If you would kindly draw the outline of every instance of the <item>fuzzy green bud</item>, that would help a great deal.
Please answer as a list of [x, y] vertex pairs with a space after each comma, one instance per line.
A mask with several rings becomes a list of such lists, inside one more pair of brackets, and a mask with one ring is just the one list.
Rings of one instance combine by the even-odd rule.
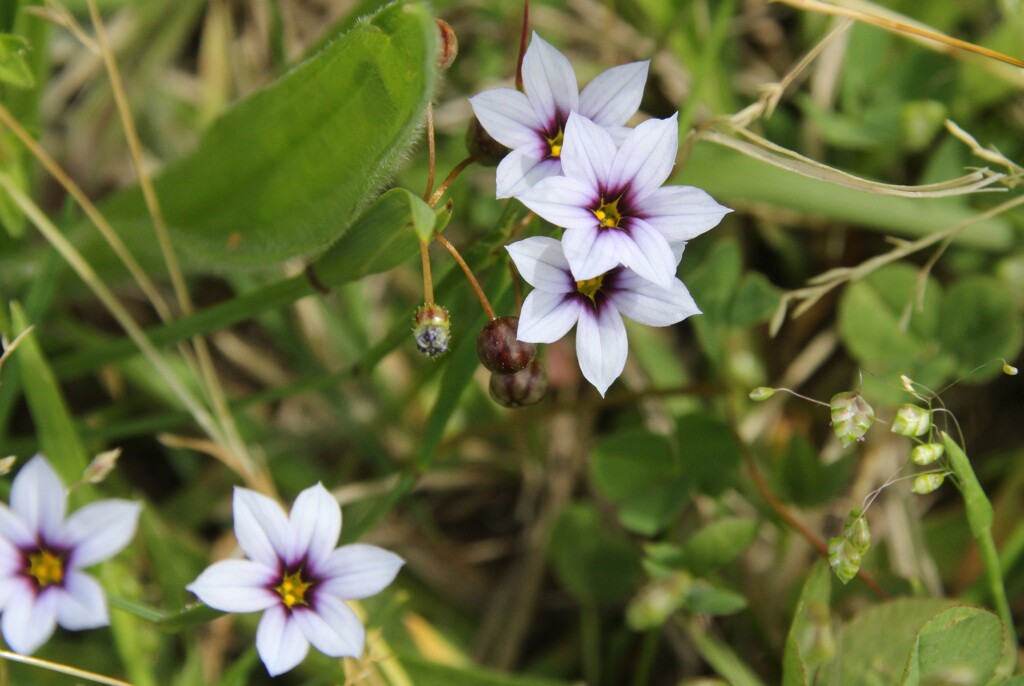
[[943, 483], [945, 478], [945, 474], [941, 472], [931, 472], [916, 476], [913, 482], [912, 489], [914, 493], [922, 495], [930, 493], [938, 489]]
[[862, 439], [875, 420], [875, 414], [873, 408], [860, 396], [859, 392], [845, 392], [834, 395], [830, 402], [832, 425], [834, 432], [842, 446], [846, 447]]
[[752, 390], [749, 394], [750, 399], [754, 401], [759, 402], [769, 399], [774, 395], [776, 389], [762, 386], [763, 387], [758, 387]]
[[932, 428], [932, 414], [930, 410], [911, 404], [904, 404], [897, 411], [891, 427], [891, 431], [903, 436], [914, 437], [927, 433]]
[[413, 335], [418, 350], [426, 356], [433, 359], [447, 352], [450, 344], [450, 320], [448, 312], [444, 307], [432, 303], [420, 306], [415, 313], [413, 320]]
[[944, 453], [944, 446], [939, 443], [930, 443], [916, 446], [911, 453], [911, 458], [914, 463], [923, 466], [929, 465], [941, 458]]

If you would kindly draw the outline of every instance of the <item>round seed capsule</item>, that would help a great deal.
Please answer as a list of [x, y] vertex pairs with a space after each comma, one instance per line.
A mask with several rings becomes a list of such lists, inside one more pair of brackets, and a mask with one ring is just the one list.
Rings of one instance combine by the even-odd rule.
[[547, 375], [542, 364], [535, 359], [525, 369], [513, 374], [492, 374], [489, 384], [490, 395], [494, 401], [505, 407], [513, 408], [535, 404], [543, 398], [546, 392], [548, 385]]
[[490, 371], [497, 374], [512, 374], [523, 369], [533, 360], [536, 350], [535, 344], [519, 341], [516, 337], [518, 326], [518, 317], [508, 316], [493, 319], [485, 325], [478, 337], [477, 344], [478, 356], [484, 366]]

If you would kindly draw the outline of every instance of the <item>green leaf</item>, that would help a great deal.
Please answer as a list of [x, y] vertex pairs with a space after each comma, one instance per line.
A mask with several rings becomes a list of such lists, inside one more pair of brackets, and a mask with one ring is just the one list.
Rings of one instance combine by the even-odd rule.
[[741, 457], [741, 448], [731, 429], [724, 423], [708, 415], [696, 413], [678, 419], [676, 433], [683, 470], [692, 475], [696, 482], [697, 490], [708, 495], [717, 496], [737, 482]]
[[825, 561], [819, 560], [812, 569], [803, 586], [786, 641], [783, 659], [783, 686], [806, 686], [811, 683], [815, 668], [832, 657], [835, 653], [836, 645], [831, 626], [830, 599], [831, 588], [829, 567]]
[[608, 529], [601, 521], [598, 512], [589, 505], [578, 503], [564, 511], [553, 528], [548, 549], [555, 573], [564, 588], [581, 602], [604, 605], [624, 601], [634, 593], [641, 581], [640, 568], [637, 553], [628, 539], [623, 535]]
[[718, 616], [734, 614], [746, 608], [747, 604], [746, 598], [742, 595], [733, 591], [717, 587], [705, 582], [697, 582], [692, 586], [683, 606], [691, 612]]
[[[18, 366], [25, 394], [42, 451], [66, 484], [74, 483], [81, 479], [84, 470], [88, 463], [86, 451], [77, 433], [67, 405], [37, 339], [34, 331], [22, 339], [14, 359]], [[17, 332], [25, 330], [30, 323], [19, 303], [11, 303], [13, 329]]]
[[602, 440], [593, 450], [590, 463], [595, 484], [605, 495], [619, 506], [619, 518], [624, 527], [644, 535], [654, 535], [674, 520], [689, 500], [692, 489], [692, 479], [682, 469], [672, 454], [671, 446], [665, 437], [642, 430], [630, 430], [620, 432]]
[[[184, 263], [224, 267], [265, 264], [323, 249], [343, 235], [410, 145], [432, 95], [436, 79], [437, 26], [424, 3], [393, 3], [370, 17], [265, 88], [236, 105], [213, 124], [192, 154], [170, 165], [154, 182], [172, 240], [186, 254]], [[134, 249], [154, 254], [150, 221], [140, 190], [132, 189], [110, 200], [101, 209]]]
[[777, 307], [781, 296], [781, 291], [770, 283], [763, 274], [756, 272], [748, 272], [743, 276], [736, 289], [731, 302], [729, 314], [729, 324], [736, 328], [744, 328], [756, 325], [768, 320]]
[[758, 524], [751, 520], [732, 517], [727, 517], [713, 522], [693, 534], [682, 547], [680, 553], [679, 564], [698, 576], [706, 575], [731, 561], [751, 545], [757, 534]]
[[410, 214], [414, 231], [421, 242], [428, 243], [434, 235], [437, 216], [432, 208], [421, 198], [410, 193]]
[[814, 507], [824, 505], [836, 497], [848, 485], [856, 457], [854, 453], [847, 453], [837, 460], [827, 465], [823, 464], [820, 454], [806, 437], [794, 433], [782, 457], [783, 462], [778, 471], [779, 494], [791, 502], [804, 507]]
[[950, 608], [939, 613], [927, 622], [918, 633], [904, 672], [903, 685], [916, 686], [927, 684], [958, 683], [985, 684], [993, 677], [1003, 654], [1002, 626], [1000, 620], [990, 612], [978, 608], [962, 606]]
[[1014, 359], [1020, 350], [1024, 332], [1020, 313], [1015, 306], [1012, 295], [999, 281], [991, 277], [979, 275], [959, 280], [949, 288], [942, 303], [939, 333], [943, 346], [957, 358], [957, 373], [978, 380], [992, 377], [1001, 373], [997, 358]]
[[36, 82], [32, 69], [27, 58], [30, 47], [28, 41], [21, 36], [10, 34], [0, 34], [0, 81], [15, 87], [24, 89], [33, 88]]

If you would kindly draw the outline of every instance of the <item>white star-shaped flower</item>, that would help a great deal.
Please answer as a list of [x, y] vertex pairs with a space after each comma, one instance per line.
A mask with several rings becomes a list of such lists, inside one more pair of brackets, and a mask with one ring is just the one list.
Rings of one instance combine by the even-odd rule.
[[50, 638], [57, 624], [69, 630], [89, 629], [109, 625], [105, 594], [97, 581], [80, 570], [112, 557], [125, 547], [134, 536], [141, 507], [137, 502], [111, 499], [94, 502], [79, 509], [66, 519], [67, 493], [59, 477], [43, 457], [37, 455], [20, 470], [11, 486], [10, 507], [0, 504], [0, 604], [3, 638], [13, 651], [30, 655]]
[[[524, 301], [520, 315], [517, 337], [525, 342], [550, 343], [561, 339], [575, 324], [577, 353], [582, 373], [603, 395], [625, 367], [628, 344], [622, 315], [649, 326], [668, 326], [700, 312], [685, 286], [679, 279], [673, 278], [668, 289], [648, 281], [629, 269], [618, 267], [588, 280], [577, 280], [571, 272], [560, 242], [549, 237], [532, 237], [506, 246], [521, 275], [534, 288]], [[677, 265], [682, 255], [682, 245], [670, 256]]]
[[680, 244], [716, 226], [730, 210], [720, 205], [701, 189], [687, 186], [661, 186], [671, 173], [678, 147], [677, 115], [665, 120], [649, 120], [638, 125], [618, 146], [607, 131], [579, 114], [569, 115], [561, 156], [563, 176], [545, 178], [519, 197], [526, 206], [551, 223], [566, 229], [562, 239], [566, 257], [576, 280], [592, 279], [621, 264], [665, 289], [671, 288], [678, 260], [674, 258], [672, 244]]
[[292, 669], [304, 659], [311, 644], [330, 657], [360, 657], [366, 634], [360, 620], [342, 600], [357, 600], [377, 594], [393, 581], [404, 561], [393, 553], [371, 545], [357, 544], [335, 547], [341, 531], [341, 507], [320, 483], [299, 493], [288, 516], [274, 500], [245, 488], [235, 488], [233, 500], [234, 528], [239, 545], [249, 559], [217, 561], [186, 587], [210, 607], [227, 612], [241, 613], [263, 611], [256, 634], [256, 650], [272, 677]]
[[474, 111], [483, 128], [496, 140], [512, 150], [501, 162], [496, 170], [497, 198], [515, 197], [541, 179], [562, 173], [560, 159], [566, 122], [571, 112], [580, 112], [621, 139], [627, 133], [624, 125], [640, 106], [649, 64], [646, 60], [614, 67], [595, 77], [583, 91], [579, 92], [574, 71], [568, 59], [559, 51], [534, 33], [523, 60], [522, 75], [525, 94], [510, 88], [491, 89], [469, 99]]

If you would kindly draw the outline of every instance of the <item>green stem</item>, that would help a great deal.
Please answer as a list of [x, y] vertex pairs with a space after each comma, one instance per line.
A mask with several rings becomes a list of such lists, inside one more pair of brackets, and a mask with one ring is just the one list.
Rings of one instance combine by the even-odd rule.
[[952, 470], [958, 481], [964, 500], [967, 519], [972, 534], [978, 544], [987, 585], [998, 615], [1004, 625], [1004, 654], [997, 674], [1008, 677], [1015, 670], [1017, 659], [1017, 642], [1014, 622], [1003, 582], [1000, 560], [992, 534], [992, 525], [994, 517], [992, 505], [984, 492], [966, 455], [957, 443], [947, 433], [942, 432], [942, 439]]
[[583, 670], [587, 683], [595, 685], [600, 684], [601, 664], [600, 630], [600, 618], [597, 608], [593, 603], [587, 602], [582, 605], [581, 612], [581, 634]]

